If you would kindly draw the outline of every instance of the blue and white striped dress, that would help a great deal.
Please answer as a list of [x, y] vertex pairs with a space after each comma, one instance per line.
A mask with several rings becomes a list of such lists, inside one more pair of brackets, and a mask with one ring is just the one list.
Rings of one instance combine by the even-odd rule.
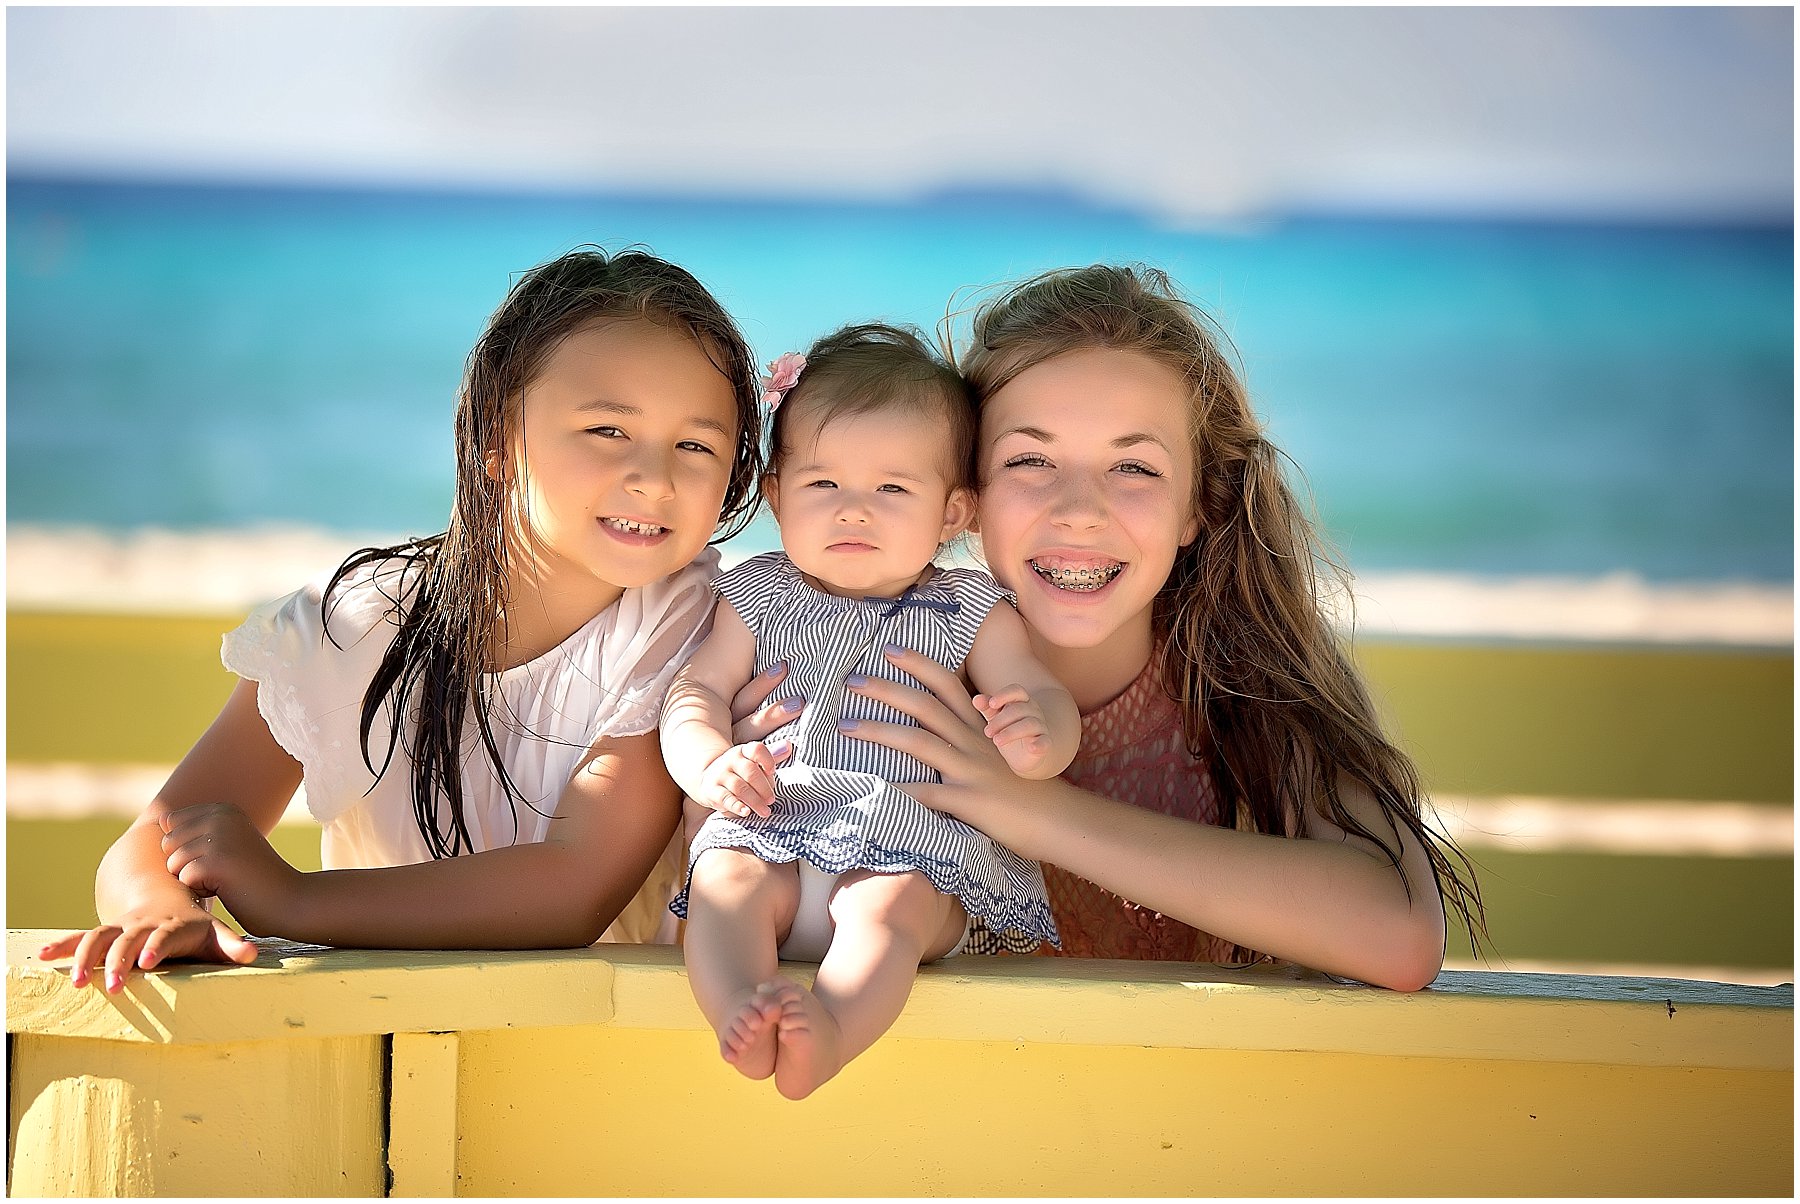
[[[724, 847], [745, 848], [768, 862], [785, 863], [802, 858], [829, 875], [859, 868], [882, 872], [920, 871], [942, 893], [954, 896], [1006, 948], [1029, 953], [1043, 939], [1060, 944], [1048, 903], [1042, 870], [966, 823], [923, 806], [895, 784], [940, 781], [939, 774], [909, 755], [839, 732], [840, 718], [910, 724], [901, 712], [844, 688], [844, 678], [856, 672], [917, 687], [921, 684], [888, 662], [883, 648], [903, 644], [950, 669], [959, 671], [989, 610], [1011, 598], [987, 574], [965, 569], [938, 569], [899, 599], [847, 599], [813, 589], [783, 552], [757, 556], [720, 576], [713, 585], [755, 636], [757, 673], [784, 659], [791, 668], [776, 699], [797, 695], [809, 701], [800, 716], [766, 738], [793, 742], [793, 757], [777, 770], [773, 813], [767, 818], [712, 814], [693, 839], [688, 874], [703, 851]], [[670, 909], [685, 918], [688, 892], [685, 885]]]

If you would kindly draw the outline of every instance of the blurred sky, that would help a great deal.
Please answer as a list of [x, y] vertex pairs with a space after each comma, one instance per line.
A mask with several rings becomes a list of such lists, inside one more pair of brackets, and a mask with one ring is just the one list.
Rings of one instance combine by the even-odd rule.
[[1261, 8], [619, 8], [8, 8], [7, 23], [8, 169], [32, 174], [570, 189], [783, 198], [904, 199], [950, 190], [1054, 190], [1187, 222], [1316, 210], [1661, 220], [1791, 221], [1793, 202], [1793, 15], [1790, 8]]

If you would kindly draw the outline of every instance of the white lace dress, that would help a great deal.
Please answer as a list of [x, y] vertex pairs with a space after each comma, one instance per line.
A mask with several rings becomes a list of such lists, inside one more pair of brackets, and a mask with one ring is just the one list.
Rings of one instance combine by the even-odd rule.
[[[302, 764], [306, 806], [323, 826], [322, 859], [325, 868], [371, 868], [429, 861], [432, 855], [413, 817], [409, 764], [399, 754], [379, 781], [364, 761], [359, 732], [363, 696], [397, 629], [395, 599], [409, 600], [419, 572], [392, 560], [359, 568], [333, 594], [328, 633], [321, 621], [321, 593], [331, 574], [261, 608], [223, 639], [222, 659], [230, 671], [259, 683], [259, 709], [278, 743]], [[578, 762], [595, 740], [655, 732], [669, 683], [708, 629], [719, 554], [711, 548], [671, 577], [625, 594], [555, 648], [529, 662], [490, 676], [496, 690], [489, 721], [510, 777], [527, 804], [512, 807], [470, 721], [462, 780], [465, 822], [476, 851], [544, 840]], [[676, 930], [665, 908], [679, 885], [684, 861], [677, 836], [638, 895], [601, 939], [672, 942]], [[370, 732], [369, 760], [379, 769], [388, 753], [386, 704]]]

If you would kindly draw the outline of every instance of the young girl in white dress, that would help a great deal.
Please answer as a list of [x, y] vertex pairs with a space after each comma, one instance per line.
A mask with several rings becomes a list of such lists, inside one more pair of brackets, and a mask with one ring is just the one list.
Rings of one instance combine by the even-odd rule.
[[[410, 948], [541, 948], [656, 937], [682, 868], [675, 832], [681, 798], [662, 763], [655, 730], [671, 675], [702, 636], [712, 608], [710, 540], [749, 519], [760, 469], [760, 388], [751, 354], [731, 320], [692, 275], [646, 253], [578, 250], [520, 278], [471, 352], [455, 418], [458, 484], [447, 532], [391, 548], [367, 549], [305, 588], [262, 609], [224, 639], [224, 662], [244, 680], [156, 798], [102, 861], [95, 889], [101, 925], [45, 946], [44, 957], [74, 955], [73, 982], [83, 986], [104, 964], [107, 989], [120, 990], [128, 973], [177, 958], [250, 963], [257, 951], [207, 910], [215, 895], [250, 932], [332, 945]], [[304, 874], [287, 865], [264, 839], [300, 785], [323, 829], [323, 872]]]
[[[1042, 778], [1060, 773], [1076, 752], [1080, 724], [1071, 697], [1033, 657], [1009, 597], [985, 573], [934, 567], [932, 559], [971, 520], [974, 415], [964, 382], [911, 331], [873, 325], [847, 328], [773, 364], [771, 467], [762, 487], [780, 526], [784, 552], [756, 557], [721, 576], [712, 633], [677, 678], [663, 721], [663, 748], [672, 774], [694, 800], [713, 811], [692, 842], [688, 884], [671, 908], [688, 919], [684, 947], [691, 985], [728, 1061], [749, 1078], [774, 1077], [779, 1092], [794, 1100], [808, 1095], [886, 1031], [903, 1007], [919, 964], [956, 952], [974, 921], [1021, 950], [1056, 938], [1039, 869], [962, 822], [930, 811], [904, 792], [906, 784], [936, 779], [922, 762], [845, 735], [863, 721], [901, 721], [898, 713], [848, 691], [870, 677], [909, 680], [889, 660], [898, 648], [916, 649], [957, 671], [976, 688], [988, 735], [1015, 773]], [[763, 741], [733, 745], [729, 703], [754, 676], [785, 660], [789, 667], [780, 694], [808, 701], [795, 720]], [[778, 958], [820, 962], [811, 990], [777, 973]]]

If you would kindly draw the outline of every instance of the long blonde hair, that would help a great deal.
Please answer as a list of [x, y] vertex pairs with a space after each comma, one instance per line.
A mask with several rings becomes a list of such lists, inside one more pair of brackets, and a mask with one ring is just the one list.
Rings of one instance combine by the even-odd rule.
[[[1442, 898], [1462, 917], [1473, 944], [1485, 936], [1484, 912], [1472, 865], [1453, 841], [1431, 830], [1423, 817], [1421, 784], [1411, 760], [1384, 736], [1367, 692], [1322, 610], [1319, 588], [1322, 572], [1347, 583], [1346, 571], [1332, 561], [1279, 469], [1283, 454], [1265, 438], [1240, 377], [1222, 350], [1230, 342], [1203, 311], [1181, 297], [1164, 272], [1140, 266], [1095, 266], [1054, 271], [1015, 286], [976, 310], [972, 342], [959, 363], [981, 404], [1024, 370], [1076, 349], [1105, 348], [1141, 353], [1178, 371], [1189, 386], [1189, 426], [1196, 466], [1194, 504], [1201, 536], [1181, 550], [1152, 608], [1152, 625], [1164, 688], [1182, 704], [1186, 742], [1193, 756], [1209, 755], [1228, 822], [1241, 829], [1292, 837], [1300, 835], [1307, 807], [1383, 849], [1412, 895], [1400, 857], [1402, 825], [1424, 845]], [[1340, 774], [1366, 787], [1381, 808], [1387, 832], [1371, 831], [1343, 807]]]

